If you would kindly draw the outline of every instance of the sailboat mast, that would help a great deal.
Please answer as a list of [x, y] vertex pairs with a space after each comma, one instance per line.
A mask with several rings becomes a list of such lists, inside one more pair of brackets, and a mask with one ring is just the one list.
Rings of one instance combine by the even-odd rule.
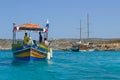
[[80, 41], [82, 41], [82, 28], [81, 24], [82, 24], [80, 19]]
[[87, 37], [89, 41], [89, 14], [87, 14]]

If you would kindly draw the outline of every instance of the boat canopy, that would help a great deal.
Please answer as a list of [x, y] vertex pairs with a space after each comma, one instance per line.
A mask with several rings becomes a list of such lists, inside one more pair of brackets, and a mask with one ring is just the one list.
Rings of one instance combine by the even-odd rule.
[[27, 31], [25, 30], [32, 31], [44, 31], [44, 29], [41, 25], [30, 23], [26, 23], [28, 24], [18, 24], [20, 25], [12, 24], [14, 25], [13, 30], [14, 31], [19, 31], [23, 30]]

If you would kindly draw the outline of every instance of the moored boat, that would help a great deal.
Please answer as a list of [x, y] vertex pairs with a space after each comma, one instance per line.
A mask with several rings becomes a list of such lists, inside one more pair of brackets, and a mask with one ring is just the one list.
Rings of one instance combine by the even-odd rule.
[[81, 43], [77, 43], [77, 45], [73, 46], [72, 45], [71, 51], [76, 52], [82, 52], [91, 51], [95, 51], [94, 47], [90, 44]]
[[94, 47], [88, 43], [87, 44], [83, 44], [81, 43], [79, 47], [79, 51], [95, 51]]
[[[42, 26], [36, 24], [28, 23], [26, 24], [22, 24], [18, 25], [14, 24], [13, 29], [13, 37], [12, 48], [14, 59], [17, 60], [29, 61], [40, 60], [51, 59], [52, 55], [52, 48], [48, 47], [50, 46], [43, 43], [45, 42], [40, 43], [36, 40], [34, 39], [31, 44], [24, 44], [26, 43], [22, 40], [16, 39], [16, 33], [19, 32], [29, 32], [29, 38], [30, 36], [31, 38], [31, 34], [30, 33], [33, 32], [39, 33], [40, 32], [44, 34], [44, 38], [48, 38], [48, 29], [47, 27], [43, 28]], [[47, 25], [48, 27], [48, 22]], [[30, 40], [30, 38], [28, 39]]]
[[72, 46], [71, 51], [76, 52], [80, 51], [79, 50], [79, 46]]
[[82, 30], [81, 23], [81, 19], [80, 22], [80, 41], [76, 43], [78, 44], [76, 45], [80, 45], [76, 47], [75, 46], [75, 50], [73, 46], [72, 48], [72, 51], [95, 51], [95, 47], [94, 49], [93, 44], [92, 45], [89, 41], [89, 15], [87, 15], [87, 31], [88, 35], [87, 33], [88, 39], [88, 40], [85, 44], [85, 41], [83, 41], [81, 35], [82, 37]]

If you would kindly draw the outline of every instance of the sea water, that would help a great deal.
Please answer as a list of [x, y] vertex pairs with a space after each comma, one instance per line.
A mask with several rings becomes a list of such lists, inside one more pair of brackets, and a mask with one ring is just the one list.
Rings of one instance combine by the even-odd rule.
[[0, 53], [0, 80], [120, 80], [120, 52], [114, 51], [104, 51], [86, 52], [80, 52], [62, 51], [53, 51], [53, 57], [51, 60], [45, 61], [46, 60], [42, 61], [26, 62], [18, 62], [13, 59], [12, 51], [8, 50], [1, 50]]

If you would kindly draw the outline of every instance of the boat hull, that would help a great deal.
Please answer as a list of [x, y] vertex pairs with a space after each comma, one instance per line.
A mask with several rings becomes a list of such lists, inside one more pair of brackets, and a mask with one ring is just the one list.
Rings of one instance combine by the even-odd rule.
[[79, 50], [79, 48], [71, 48], [71, 51], [76, 52], [80, 51]]
[[80, 46], [73, 47], [72, 46], [71, 51], [78, 52], [91, 52], [96, 50], [94, 48], [87, 45], [78, 45]]
[[47, 52], [43, 52], [38, 49], [37, 49], [30, 47], [31, 48], [26, 48], [21, 50], [15, 51], [13, 53], [14, 59], [18, 60], [29, 61], [42, 60], [46, 59], [47, 57]]
[[91, 52], [96, 50], [94, 49], [83, 50], [79, 49], [80, 52], [88, 52], [86, 51]]

